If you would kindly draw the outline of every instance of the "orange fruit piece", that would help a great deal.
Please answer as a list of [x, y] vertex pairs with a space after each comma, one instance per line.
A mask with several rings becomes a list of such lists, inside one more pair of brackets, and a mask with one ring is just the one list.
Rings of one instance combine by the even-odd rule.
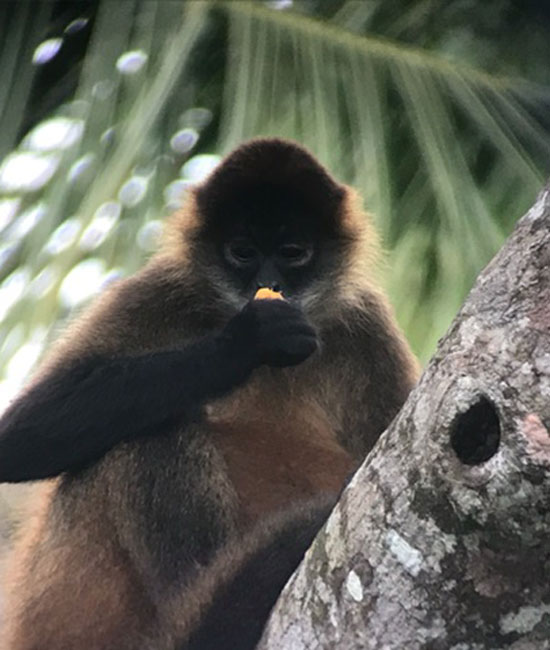
[[261, 287], [256, 293], [254, 299], [284, 299], [282, 293], [273, 290], [267, 287]]

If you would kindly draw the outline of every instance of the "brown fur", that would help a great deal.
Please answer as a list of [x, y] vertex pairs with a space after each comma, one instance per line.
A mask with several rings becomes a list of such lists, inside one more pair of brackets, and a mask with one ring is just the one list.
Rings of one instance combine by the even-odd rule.
[[322, 414], [317, 415], [315, 407], [309, 409], [303, 404], [302, 410], [288, 411], [291, 406], [284, 400], [284, 420], [278, 406], [263, 408], [254, 420], [234, 419], [223, 420], [209, 419], [216, 446], [220, 449], [227, 467], [228, 476], [238, 495], [242, 511], [242, 521], [250, 524], [267, 515], [299, 501], [323, 492], [336, 493], [356, 466], [355, 460], [335, 441], [330, 424]]
[[[319, 281], [303, 301], [307, 315], [319, 332], [322, 351], [294, 369], [259, 368], [245, 387], [207, 407], [203, 422], [170, 434], [119, 445], [92, 467], [44, 486], [44, 503], [34, 524], [28, 526], [14, 554], [8, 602], [6, 650], [130, 649], [168, 648], [166, 607], [194, 577], [179, 569], [178, 550], [191, 540], [206, 537], [216, 549], [254, 523], [297, 501], [324, 491], [338, 491], [399, 409], [416, 378], [417, 365], [397, 327], [386, 300], [373, 283], [372, 263], [379, 247], [368, 218], [358, 208], [354, 192], [335, 184], [335, 196], [343, 195], [338, 215], [350, 242], [344, 273]], [[111, 287], [81, 319], [71, 326], [43, 365], [34, 381], [44, 380], [71, 361], [95, 354], [119, 355], [177, 348], [221, 326], [237, 310], [225, 293], [224, 278], [209, 270], [197, 277], [192, 239], [202, 220], [197, 197], [204, 199], [204, 186], [192, 196], [186, 208], [170, 220], [162, 249], [140, 273]], [[329, 182], [322, 174], [305, 177], [310, 192], [316, 182]], [[201, 517], [196, 518], [190, 498], [200, 499]], [[292, 178], [292, 163], [284, 164], [286, 178]], [[301, 156], [297, 170], [308, 166]], [[246, 168], [246, 155], [238, 164]]]

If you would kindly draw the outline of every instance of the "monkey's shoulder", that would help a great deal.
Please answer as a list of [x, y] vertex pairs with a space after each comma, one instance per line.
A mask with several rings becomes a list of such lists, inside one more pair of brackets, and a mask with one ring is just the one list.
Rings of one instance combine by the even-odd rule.
[[86, 308], [74, 318], [52, 347], [48, 357], [56, 360], [81, 359], [105, 356], [120, 356], [126, 354], [140, 354], [165, 349], [180, 347], [199, 338], [206, 331], [219, 325], [220, 315], [214, 303], [205, 299], [207, 292], [202, 286], [177, 267], [174, 261], [162, 258], [153, 259], [148, 265], [133, 275], [113, 282]]

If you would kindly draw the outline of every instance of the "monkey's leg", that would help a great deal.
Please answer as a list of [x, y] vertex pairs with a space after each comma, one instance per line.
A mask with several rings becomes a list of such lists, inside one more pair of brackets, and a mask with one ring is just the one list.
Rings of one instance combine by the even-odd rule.
[[3, 605], [3, 628], [0, 635], [0, 647], [4, 650], [160, 650], [162, 633], [157, 624], [155, 609], [138, 577], [112, 535], [102, 533], [100, 521], [93, 521], [94, 504], [90, 501], [82, 508], [91, 510], [83, 515], [89, 522], [87, 526], [64, 526], [62, 541], [56, 538], [59, 533], [59, 525], [48, 523], [45, 510], [34, 528], [29, 528], [19, 542], [8, 572], [6, 601]]
[[282, 589], [303, 558], [305, 553], [327, 518], [336, 501], [336, 495], [326, 495], [293, 507], [259, 525], [243, 538], [220, 551], [193, 586], [184, 595], [182, 624], [191, 630], [183, 635], [188, 638], [177, 645], [178, 650], [253, 650], [260, 638], [271, 611]]

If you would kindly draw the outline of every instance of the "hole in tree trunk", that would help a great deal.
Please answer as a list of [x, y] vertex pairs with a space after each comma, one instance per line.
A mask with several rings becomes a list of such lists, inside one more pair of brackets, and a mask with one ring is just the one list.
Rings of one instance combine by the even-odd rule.
[[497, 452], [500, 441], [500, 425], [498, 415], [494, 406], [486, 397], [480, 397], [468, 410], [457, 415], [451, 427], [451, 444], [458, 457], [464, 464], [471, 465], [480, 464], [487, 461]]

